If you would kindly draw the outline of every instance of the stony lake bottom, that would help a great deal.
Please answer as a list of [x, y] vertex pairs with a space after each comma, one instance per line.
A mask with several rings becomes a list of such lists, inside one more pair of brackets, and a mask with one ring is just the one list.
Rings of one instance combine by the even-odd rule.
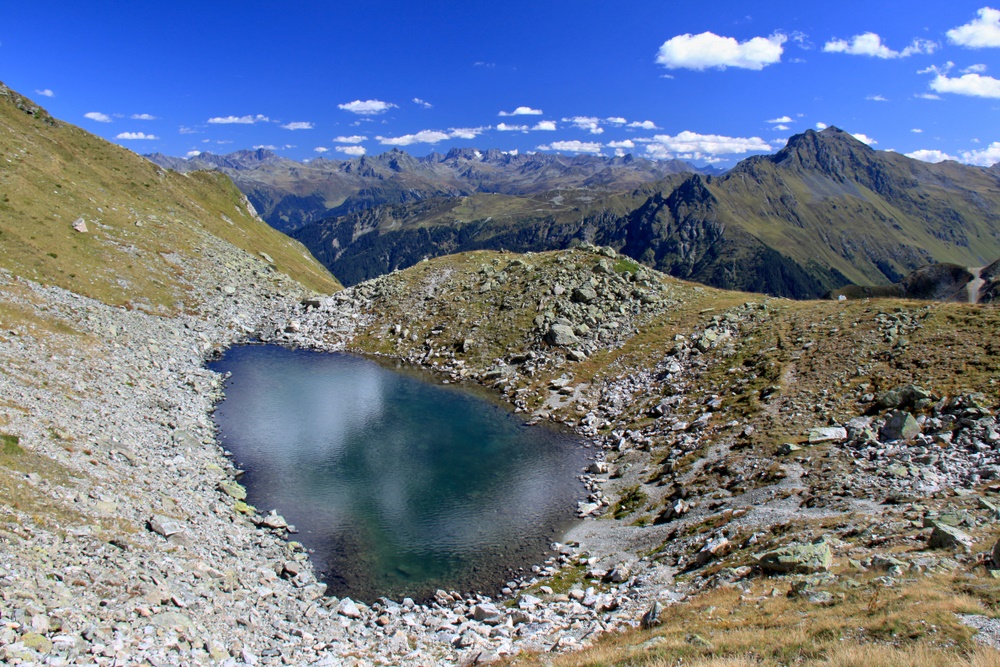
[[300, 531], [294, 537], [308, 548], [319, 578], [329, 585], [328, 593], [373, 602], [377, 597], [427, 599], [438, 589], [495, 593], [520, 569], [543, 561], [550, 546], [573, 524], [576, 504], [586, 493], [579, 478], [589, 453], [574, 436], [539, 427], [530, 427], [507, 409], [459, 387], [437, 384], [425, 373], [390, 367], [356, 356], [288, 349], [264, 344], [233, 348], [209, 367], [229, 375], [223, 400], [215, 412], [222, 443], [242, 470], [249, 502], [263, 512], [275, 509]]

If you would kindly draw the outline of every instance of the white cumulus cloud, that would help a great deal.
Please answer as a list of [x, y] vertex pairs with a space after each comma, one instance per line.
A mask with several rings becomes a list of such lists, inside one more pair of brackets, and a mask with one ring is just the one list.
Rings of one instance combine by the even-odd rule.
[[477, 128], [450, 128], [447, 132], [438, 130], [423, 130], [416, 133], [393, 137], [376, 136], [376, 138], [382, 145], [406, 146], [419, 143], [435, 144], [452, 138], [467, 139], [473, 139], [489, 128], [479, 127]]
[[535, 131], [554, 131], [558, 128], [555, 121], [543, 120], [545, 121], [540, 121], [535, 125], [531, 129]]
[[376, 138], [381, 144], [386, 145], [406, 146], [418, 143], [429, 143], [434, 144], [446, 140], [452, 137], [449, 133], [436, 130], [423, 130], [419, 132], [395, 137], [376, 136]]
[[313, 129], [314, 127], [313, 122], [298, 121], [300, 122], [290, 122], [280, 126], [284, 129], [289, 130], [302, 130]]
[[592, 134], [601, 134], [604, 130], [600, 126], [600, 119], [595, 117], [575, 116], [576, 117], [562, 118], [563, 122], [571, 123], [576, 128], [590, 132]]
[[160, 138], [151, 134], [146, 134], [143, 132], [123, 132], [116, 135], [116, 139], [129, 140], [157, 140]]
[[112, 122], [111, 117], [106, 114], [99, 112], [88, 112], [84, 114], [85, 119], [86, 118], [97, 122], [108, 123]]
[[911, 132], [916, 133], [918, 134], [923, 132], [923, 129], [919, 128], [913, 128], [912, 127]]
[[765, 122], [772, 124], [783, 124], [787, 123], [794, 122], [792, 118], [786, 115], [780, 117], [768, 120]]
[[983, 7], [977, 11], [978, 17], [969, 23], [947, 31], [946, 35], [951, 42], [958, 45], [973, 48], [1000, 47], [1000, 10], [989, 7]]
[[869, 137], [863, 133], [852, 133], [852, 136], [859, 141], [865, 144], [870, 146], [878, 143], [874, 138]]
[[196, 150], [191, 150], [186, 153], [186, 157], [189, 158], [196, 157], [200, 155], [202, 151]]
[[356, 100], [348, 103], [338, 104], [339, 109], [360, 115], [375, 115], [383, 113], [397, 106], [397, 105], [379, 100]]
[[880, 36], [873, 31], [853, 36], [850, 40], [834, 39], [827, 42], [823, 48], [823, 52], [834, 53], [843, 53], [853, 55], [860, 55], [885, 59], [902, 58], [917, 54], [930, 54], [936, 50], [937, 44], [931, 40], [916, 39], [908, 46], [900, 51], [896, 51], [883, 44]]
[[315, 147], [313, 150], [318, 153], [322, 154], [323, 153], [328, 152], [329, 149], [325, 147]]
[[627, 139], [622, 141], [614, 141], [608, 142], [607, 146], [611, 148], [635, 148], [635, 143], [631, 140]]
[[529, 115], [542, 115], [544, 111], [525, 106], [520, 106], [511, 112], [501, 111], [497, 114], [502, 117], [510, 116]]
[[814, 124], [816, 128], [817, 129], [821, 131], [827, 128], [828, 124], [822, 122], [818, 122]]
[[635, 121], [628, 124], [627, 126], [631, 128], [635, 128], [647, 130], [652, 130], [659, 129], [654, 122], [649, 120], [643, 121]]
[[948, 160], [955, 160], [954, 157], [942, 151], [934, 149], [923, 149], [904, 154], [908, 157], [925, 162], [936, 163]]
[[775, 125], [772, 129], [775, 131], [788, 131], [790, 128], [790, 126], [783, 124], [777, 124], [779, 125]]
[[158, 118], [150, 114], [143, 113], [141, 114], [133, 114], [129, 117], [134, 120], [143, 120], [148, 121], [157, 120]]
[[961, 70], [962, 73], [983, 73], [987, 71], [988, 67], [984, 64], [973, 64]]
[[965, 151], [961, 153], [961, 161], [981, 166], [990, 166], [1000, 162], [1000, 142], [992, 142], [988, 147], [977, 151]]
[[753, 152], [770, 152], [771, 146], [760, 137], [732, 137], [720, 135], [701, 134], [690, 131], [683, 131], [676, 135], [655, 135], [652, 139], [644, 140], [646, 153], [657, 159], [669, 159], [677, 157], [684, 159], [705, 159], [715, 156]]
[[598, 142], [584, 142], [577, 140], [570, 141], [562, 141], [552, 142], [551, 144], [538, 146], [538, 150], [564, 151], [567, 152], [580, 153], [601, 154], [602, 144]]
[[55, 97], [55, 92], [48, 88], [40, 90], [36, 89], [36, 94], [46, 97]]
[[429, 109], [433, 107], [432, 104], [420, 98], [415, 97], [412, 101], [419, 106], [425, 109]]
[[478, 127], [474, 128], [450, 128], [450, 138], [470, 139], [474, 139], [485, 131], [491, 128], [488, 127]]
[[208, 119], [207, 123], [214, 124], [255, 124], [259, 122], [269, 122], [270, 120], [267, 116], [260, 114], [255, 115], [235, 116], [215, 117]]
[[[965, 74], [959, 77], [948, 77], [947, 71], [935, 71], [936, 75], [930, 84], [930, 88], [938, 93], [949, 93], [976, 97], [991, 98], [1000, 98], [1000, 80], [992, 77], [974, 73]], [[927, 99], [933, 99], [926, 95], [922, 96]]]
[[622, 117], [609, 117], [604, 119], [609, 123], [616, 125], [623, 125], [627, 123], [626, 119]]
[[780, 62], [784, 44], [788, 38], [779, 32], [767, 37], [755, 37], [742, 43], [731, 37], [723, 37], [710, 32], [705, 32], [697, 35], [685, 34], [676, 36], [663, 43], [658, 52], [655, 62], [669, 69], [689, 69], [701, 71], [710, 68], [719, 68], [734, 67], [755, 70], [760, 70], [769, 65]]
[[883, 97], [885, 96], [878, 94], [866, 96], [866, 100], [870, 101], [883, 102], [887, 102], [889, 98]]
[[352, 135], [350, 136], [339, 136], [331, 140], [335, 143], [357, 144], [367, 140], [368, 138], [367, 136], [359, 135]]
[[529, 127], [526, 125], [509, 125], [505, 123], [499, 123], [496, 127], [497, 130], [502, 132], [511, 131], [518, 131], [525, 132], [529, 130]]
[[359, 157], [365, 155], [366, 150], [363, 146], [352, 145], [348, 146], [340, 146], [335, 149], [340, 152], [350, 156]]

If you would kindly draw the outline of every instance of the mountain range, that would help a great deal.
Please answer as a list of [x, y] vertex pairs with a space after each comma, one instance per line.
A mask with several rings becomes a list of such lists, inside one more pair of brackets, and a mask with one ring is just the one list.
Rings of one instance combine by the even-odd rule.
[[746, 158], [724, 175], [678, 174], [622, 192], [603, 194], [580, 190], [538, 193], [530, 196], [486, 195], [436, 197], [412, 203], [378, 206], [307, 225], [292, 233], [347, 285], [413, 264], [425, 257], [472, 249], [535, 251], [566, 248], [585, 242], [605, 245], [671, 275], [716, 286], [800, 298], [820, 297], [844, 285], [889, 285], [926, 264], [945, 262], [968, 267], [988, 265], [1000, 256], [1000, 171], [949, 162], [929, 164], [891, 152], [874, 150], [836, 127], [794, 135], [776, 154]]
[[[247, 198], [221, 172], [174, 173], [51, 116], [37, 104], [0, 84], [0, 532], [5, 628], [0, 633], [3, 664], [68, 664], [88, 655], [122, 664], [340, 664], [344, 655], [368, 663], [464, 664], [512, 654], [526, 664], [747, 664], [904, 665], [994, 666], [998, 652], [976, 642], [994, 639], [1000, 556], [996, 527], [999, 471], [997, 307], [892, 300], [876, 303], [775, 300], [675, 280], [580, 239], [607, 237], [628, 253], [696, 276], [777, 277], [807, 287], [821, 275], [865, 278], [863, 257], [884, 277], [934, 253], [957, 260], [912, 274], [899, 295], [913, 295], [930, 273], [934, 297], [982, 280], [981, 295], [999, 296], [1000, 264], [980, 260], [996, 249], [997, 173], [954, 164], [927, 165], [865, 147], [837, 130], [799, 135], [780, 153], [746, 161], [724, 176], [678, 174], [610, 194], [580, 188], [524, 194], [478, 193], [379, 206], [309, 227], [343, 231], [324, 240], [360, 261], [410, 262], [407, 238], [438, 254], [477, 243], [581, 245], [574, 250], [526, 255], [481, 251], [439, 257], [346, 290], [302, 246], [259, 219]], [[240, 468], [210, 417], [226, 391], [226, 377], [203, 365], [217, 352], [248, 341], [369, 354], [432, 373], [434, 383], [476, 386], [537, 422], [557, 422], [587, 442], [586, 493], [576, 511], [585, 518], [555, 546], [546, 566], [510, 573], [517, 582], [492, 600], [487, 589], [436, 594], [432, 605], [330, 597], [304, 531], [297, 543], [277, 501], [247, 494]], [[526, 503], [540, 490], [529, 474], [515, 498]], [[343, 396], [320, 392], [302, 397], [317, 409]]]
[[275, 228], [286, 232], [325, 218], [353, 213], [381, 205], [409, 204], [435, 197], [465, 196], [483, 192], [513, 195], [531, 195], [556, 189], [585, 189], [603, 192], [624, 190], [677, 173], [694, 172], [709, 174], [718, 172], [711, 168], [701, 169], [681, 160], [654, 161], [628, 155], [614, 158], [586, 155], [566, 156], [540, 153], [522, 154], [469, 148], [451, 150], [446, 154], [434, 153], [418, 158], [396, 148], [376, 156], [364, 156], [343, 161], [318, 158], [305, 163], [285, 158], [267, 149], [243, 150], [224, 155], [205, 153], [189, 158], [177, 158], [154, 153], [144, 156], [158, 165], [183, 173], [198, 170], [216, 170], [228, 175], [247, 196], [264, 219]]

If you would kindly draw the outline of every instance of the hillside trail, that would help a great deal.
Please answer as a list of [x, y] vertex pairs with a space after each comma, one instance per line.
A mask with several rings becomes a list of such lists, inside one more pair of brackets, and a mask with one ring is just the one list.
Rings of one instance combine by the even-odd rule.
[[966, 286], [968, 302], [974, 304], [979, 302], [979, 292], [986, 281], [980, 276], [985, 267], [968, 267], [968, 271], [973, 274], [974, 277]]

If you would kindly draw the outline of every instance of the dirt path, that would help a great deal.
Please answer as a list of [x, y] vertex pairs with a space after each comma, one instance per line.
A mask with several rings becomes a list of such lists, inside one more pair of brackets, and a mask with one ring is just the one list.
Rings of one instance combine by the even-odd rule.
[[980, 276], [985, 267], [968, 267], [968, 271], [973, 274], [974, 278], [968, 283], [966, 287], [969, 303], [978, 303], [979, 299], [979, 292], [986, 281]]

